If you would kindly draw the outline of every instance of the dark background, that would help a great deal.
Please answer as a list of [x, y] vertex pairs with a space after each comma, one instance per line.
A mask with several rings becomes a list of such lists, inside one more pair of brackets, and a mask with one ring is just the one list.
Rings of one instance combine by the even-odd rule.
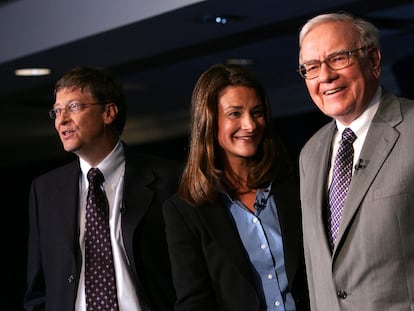
[[[293, 0], [286, 2], [271, 0], [250, 1], [222, 0], [195, 1], [189, 0], [187, 5], [173, 9], [165, 7], [161, 4], [181, 1], [141, 0], [117, 2], [100, 0], [46, 1], [0, 0], [0, 131], [0, 163], [3, 225], [1, 226], [3, 263], [5, 272], [0, 305], [0, 310], [20, 310], [25, 283], [25, 276], [28, 222], [27, 217], [27, 202], [30, 184], [33, 178], [72, 159], [73, 155], [64, 153], [47, 113], [53, 103], [53, 84], [67, 70], [77, 65], [99, 66], [112, 69], [124, 84], [128, 102], [129, 118], [122, 138], [131, 146], [141, 151], [178, 160], [185, 160], [188, 140], [189, 103], [192, 89], [200, 73], [215, 63], [248, 58], [251, 62], [247, 66], [256, 73], [268, 92], [272, 106], [275, 127], [284, 141], [293, 160], [297, 161], [300, 149], [308, 138], [329, 119], [321, 114], [308, 97], [303, 81], [296, 72], [298, 55], [297, 38], [299, 28], [309, 17], [328, 11], [345, 10], [374, 22], [380, 28], [383, 54], [382, 83], [387, 89], [396, 94], [413, 98], [412, 73], [414, 57], [414, 1]], [[53, 70], [50, 76], [37, 78], [13, 76], [14, 69], [26, 66], [47, 66]], [[226, 25], [214, 23], [214, 16], [225, 16], [230, 22]], [[109, 25], [114, 20], [119, 20], [118, 25]], [[94, 23], [100, 26], [92, 30]], [[149, 6], [158, 6], [155, 11]]]

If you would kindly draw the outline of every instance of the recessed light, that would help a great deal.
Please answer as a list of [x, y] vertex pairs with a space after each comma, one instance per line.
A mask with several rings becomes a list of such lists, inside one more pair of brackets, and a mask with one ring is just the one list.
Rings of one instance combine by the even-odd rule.
[[245, 58], [233, 58], [231, 59], [227, 59], [226, 63], [230, 65], [232, 64], [235, 65], [253, 65], [254, 63], [253, 59]]
[[245, 16], [241, 16], [228, 14], [219, 14], [215, 15], [205, 15], [194, 18], [197, 23], [208, 24], [216, 24], [225, 25], [230, 23], [234, 21], [241, 21], [246, 19], [246, 17]]
[[228, 22], [228, 21], [227, 17], [224, 17], [218, 16], [215, 18], [215, 22], [218, 24], [227, 24]]
[[23, 68], [19, 69], [16, 69], [15, 71], [15, 75], [18, 76], [40, 76], [49, 75], [51, 71], [50, 69], [46, 68]]

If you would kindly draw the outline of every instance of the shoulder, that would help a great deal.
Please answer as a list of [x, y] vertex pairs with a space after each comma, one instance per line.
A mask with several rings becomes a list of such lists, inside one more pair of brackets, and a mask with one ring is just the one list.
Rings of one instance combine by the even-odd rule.
[[193, 218], [194, 217], [200, 217], [200, 215], [209, 214], [213, 210], [215, 214], [219, 210], [225, 210], [223, 200], [217, 199], [213, 202], [207, 203], [197, 206], [193, 205], [185, 200], [180, 196], [178, 192], [176, 192], [167, 199], [164, 203], [164, 210], [167, 210], [167, 212], [180, 214], [181, 216]]
[[176, 175], [181, 173], [183, 167], [183, 163], [179, 161], [161, 157], [149, 154], [134, 150], [128, 147], [125, 147], [125, 157], [126, 165], [127, 169], [131, 170], [146, 171], [150, 171], [157, 176], [161, 175], [170, 174]]
[[76, 160], [62, 166], [58, 167], [36, 177], [32, 180], [30, 193], [32, 194], [37, 193], [37, 195], [43, 195], [45, 199], [50, 196], [54, 191], [63, 189], [66, 191], [73, 190], [78, 183], [80, 171], [79, 161], [76, 158]]
[[181, 174], [181, 164], [175, 161], [137, 152], [129, 152], [125, 154], [125, 181], [128, 186], [129, 191], [133, 192], [140, 187], [147, 187], [158, 193], [160, 198], [166, 198], [168, 197], [178, 190], [179, 182]]
[[381, 104], [379, 109], [379, 113], [380, 113], [401, 107], [403, 113], [408, 112], [412, 113], [412, 112], [414, 108], [414, 100], [412, 99], [406, 98], [404, 97], [400, 97], [385, 90], [384, 91], [381, 98]]
[[325, 145], [330, 143], [330, 139], [327, 138], [332, 136], [335, 126], [335, 121], [333, 120], [329, 122], [323, 126], [308, 139], [303, 147], [301, 151], [301, 155], [306, 154], [312, 154], [316, 151], [314, 150], [319, 148], [322, 143], [325, 147]]
[[377, 113], [374, 117], [373, 123], [376, 122], [380, 124], [387, 124], [393, 128], [398, 128], [398, 131], [403, 131], [408, 130], [408, 133], [412, 133], [414, 126], [414, 100], [402, 97], [399, 97], [391, 93], [384, 91], [381, 98]]
[[168, 158], [168, 155], [164, 156], [157, 156], [149, 153], [143, 152], [140, 150], [123, 142], [122, 143], [123, 147], [126, 160], [127, 160], [133, 163], [137, 162], [141, 163], [154, 164], [158, 166], [160, 165], [164, 167], [169, 167], [179, 162], [179, 161]]
[[50, 170], [40, 175], [35, 178], [35, 181], [42, 182], [50, 181], [53, 182], [62, 179], [67, 179], [68, 176], [72, 176], [74, 175], [78, 176], [80, 169], [79, 161], [80, 160], [76, 159], [59, 167]]
[[173, 209], [183, 210], [187, 210], [191, 212], [194, 212], [197, 207], [195, 207], [190, 204], [183, 199], [182, 199], [178, 193], [175, 193], [167, 199], [164, 203], [164, 209], [175, 210]]
[[188, 222], [191, 218], [193, 220], [189, 221], [193, 224], [198, 223], [197, 208], [191, 205], [180, 197], [178, 193], [175, 193], [166, 200], [164, 201], [163, 208], [163, 213], [166, 223], [171, 223], [175, 222], [179, 219], [184, 222]]
[[414, 117], [414, 100], [403, 97], [394, 97], [394, 100], [396, 100], [400, 103], [401, 107], [402, 113], [404, 116], [409, 116]]

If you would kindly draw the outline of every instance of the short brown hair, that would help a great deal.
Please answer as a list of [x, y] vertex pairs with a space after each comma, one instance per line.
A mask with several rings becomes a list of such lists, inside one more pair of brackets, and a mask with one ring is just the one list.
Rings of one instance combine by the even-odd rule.
[[91, 94], [93, 98], [97, 100], [100, 105], [104, 106], [105, 104], [112, 103], [116, 105], [118, 109], [118, 113], [117, 116], [112, 124], [114, 129], [121, 135], [125, 125], [126, 119], [126, 106], [124, 92], [122, 84], [116, 80], [113, 74], [108, 70], [101, 68], [95, 68], [78, 66], [68, 71], [56, 82], [54, 90], [54, 97], [58, 91], [64, 88], [68, 88], [84, 90], [88, 90]]

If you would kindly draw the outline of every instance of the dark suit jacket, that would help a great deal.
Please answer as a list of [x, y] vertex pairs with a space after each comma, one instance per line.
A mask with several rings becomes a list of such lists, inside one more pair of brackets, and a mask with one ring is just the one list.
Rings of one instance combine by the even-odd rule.
[[[31, 187], [29, 203], [29, 214], [30, 226], [29, 231], [27, 285], [24, 301], [26, 310], [52, 310], [57, 311], [74, 310], [82, 261], [79, 245], [79, 187], [78, 183], [80, 171], [79, 161], [75, 160], [34, 180]], [[137, 280], [138, 286], [137, 291], [140, 299], [144, 299], [151, 310], [169, 311], [173, 309], [175, 294], [173, 287], [161, 208], [163, 201], [177, 190], [179, 171], [179, 166], [175, 163], [140, 155], [135, 155], [125, 148], [126, 162], [124, 186], [124, 206], [121, 217], [123, 241], [133, 274]]]
[[319, 130], [307, 143], [300, 154], [301, 194], [303, 217], [304, 247], [312, 310], [323, 311], [361, 310], [366, 311], [386, 310], [391, 311], [414, 310], [414, 110], [414, 101], [396, 97], [389, 93], [383, 92], [378, 109], [369, 128], [360, 156], [364, 165], [354, 172], [345, 203], [336, 245], [332, 254], [328, 242], [325, 221], [327, 182], [333, 136], [336, 130], [336, 124], [332, 121]]
[[[255, 283], [251, 265], [232, 218], [221, 200], [198, 207], [190, 206], [176, 195], [164, 203], [164, 215], [166, 224], [167, 236], [173, 271], [173, 277], [177, 295], [176, 311], [187, 310], [202, 311], [206, 310], [247, 311], [260, 311], [261, 301]], [[273, 184], [272, 190], [276, 200], [284, 244], [285, 262], [289, 285], [297, 304], [299, 310], [308, 310], [306, 283], [304, 276], [302, 250], [301, 220], [297, 182], [286, 181]]]

